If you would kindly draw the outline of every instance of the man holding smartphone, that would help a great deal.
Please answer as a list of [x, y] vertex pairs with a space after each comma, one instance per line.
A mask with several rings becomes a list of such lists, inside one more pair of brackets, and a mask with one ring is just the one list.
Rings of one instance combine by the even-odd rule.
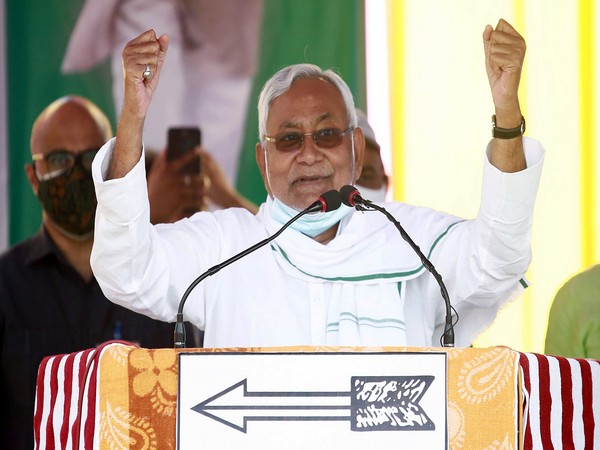
[[216, 160], [200, 144], [200, 131], [196, 128], [171, 128], [169, 132], [168, 147], [160, 152], [146, 152], [146, 164], [148, 192], [150, 203], [150, 218], [152, 224], [169, 223], [191, 216], [197, 212], [233, 207], [242, 207], [254, 213], [259, 209], [235, 189], [228, 180], [224, 172]]

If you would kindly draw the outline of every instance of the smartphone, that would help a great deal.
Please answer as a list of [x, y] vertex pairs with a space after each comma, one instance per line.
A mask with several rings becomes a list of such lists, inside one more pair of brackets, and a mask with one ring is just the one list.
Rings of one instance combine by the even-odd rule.
[[[201, 145], [201, 130], [197, 127], [176, 127], [168, 129], [168, 137], [167, 160], [171, 160], [176, 159], [186, 153], [193, 150], [197, 146]], [[186, 174], [199, 174], [201, 169], [201, 162], [199, 157], [182, 167], [181, 173]]]

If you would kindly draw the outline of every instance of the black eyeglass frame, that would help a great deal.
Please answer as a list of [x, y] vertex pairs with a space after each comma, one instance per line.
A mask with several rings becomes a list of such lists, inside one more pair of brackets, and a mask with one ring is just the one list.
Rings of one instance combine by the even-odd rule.
[[[77, 163], [87, 172], [90, 173], [92, 161], [100, 148], [93, 147], [79, 152], [75, 152], [64, 149], [59, 149], [44, 153], [36, 153], [32, 155], [33, 162], [32, 164], [34, 168], [37, 179], [43, 181], [58, 177], [66, 173], [69, 175]], [[36, 161], [44, 161], [49, 167], [48, 160], [54, 157], [60, 157], [61, 155], [68, 162], [60, 167], [52, 168], [47, 167], [48, 171], [42, 175]]]

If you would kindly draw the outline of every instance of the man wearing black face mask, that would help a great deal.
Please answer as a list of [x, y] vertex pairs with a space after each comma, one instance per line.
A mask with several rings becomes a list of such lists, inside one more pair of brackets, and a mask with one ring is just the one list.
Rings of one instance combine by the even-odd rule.
[[37, 153], [33, 155], [35, 175], [38, 182], [38, 189], [37, 196], [45, 212], [58, 230], [67, 236], [77, 240], [86, 240], [93, 235], [95, 211], [97, 204], [93, 184], [87, 174], [98, 148], [91, 148], [76, 154], [68, 150], [56, 150], [47, 154]]
[[34, 192], [42, 206], [42, 227], [36, 235], [15, 246], [0, 256], [0, 401], [6, 414], [0, 425], [0, 447], [21, 450], [33, 448], [33, 416], [37, 369], [44, 356], [73, 352], [90, 348], [111, 339], [123, 339], [147, 348], [173, 347], [173, 324], [156, 321], [111, 303], [103, 295], [91, 271], [89, 259], [92, 246], [96, 200], [90, 169], [92, 161], [97, 151], [113, 134], [107, 117], [91, 102], [80, 97], [65, 97], [55, 101], [45, 109], [34, 123], [31, 136], [32, 163], [26, 165], [25, 172]]

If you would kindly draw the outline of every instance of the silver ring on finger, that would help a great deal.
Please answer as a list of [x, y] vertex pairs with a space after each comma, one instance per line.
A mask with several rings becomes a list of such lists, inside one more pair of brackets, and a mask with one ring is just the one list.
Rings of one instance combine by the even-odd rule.
[[143, 75], [143, 78], [146, 79], [150, 78], [152, 75], [152, 71], [151, 73], [150, 66], [148, 65], [146, 65], [145, 69], [142, 75]]

